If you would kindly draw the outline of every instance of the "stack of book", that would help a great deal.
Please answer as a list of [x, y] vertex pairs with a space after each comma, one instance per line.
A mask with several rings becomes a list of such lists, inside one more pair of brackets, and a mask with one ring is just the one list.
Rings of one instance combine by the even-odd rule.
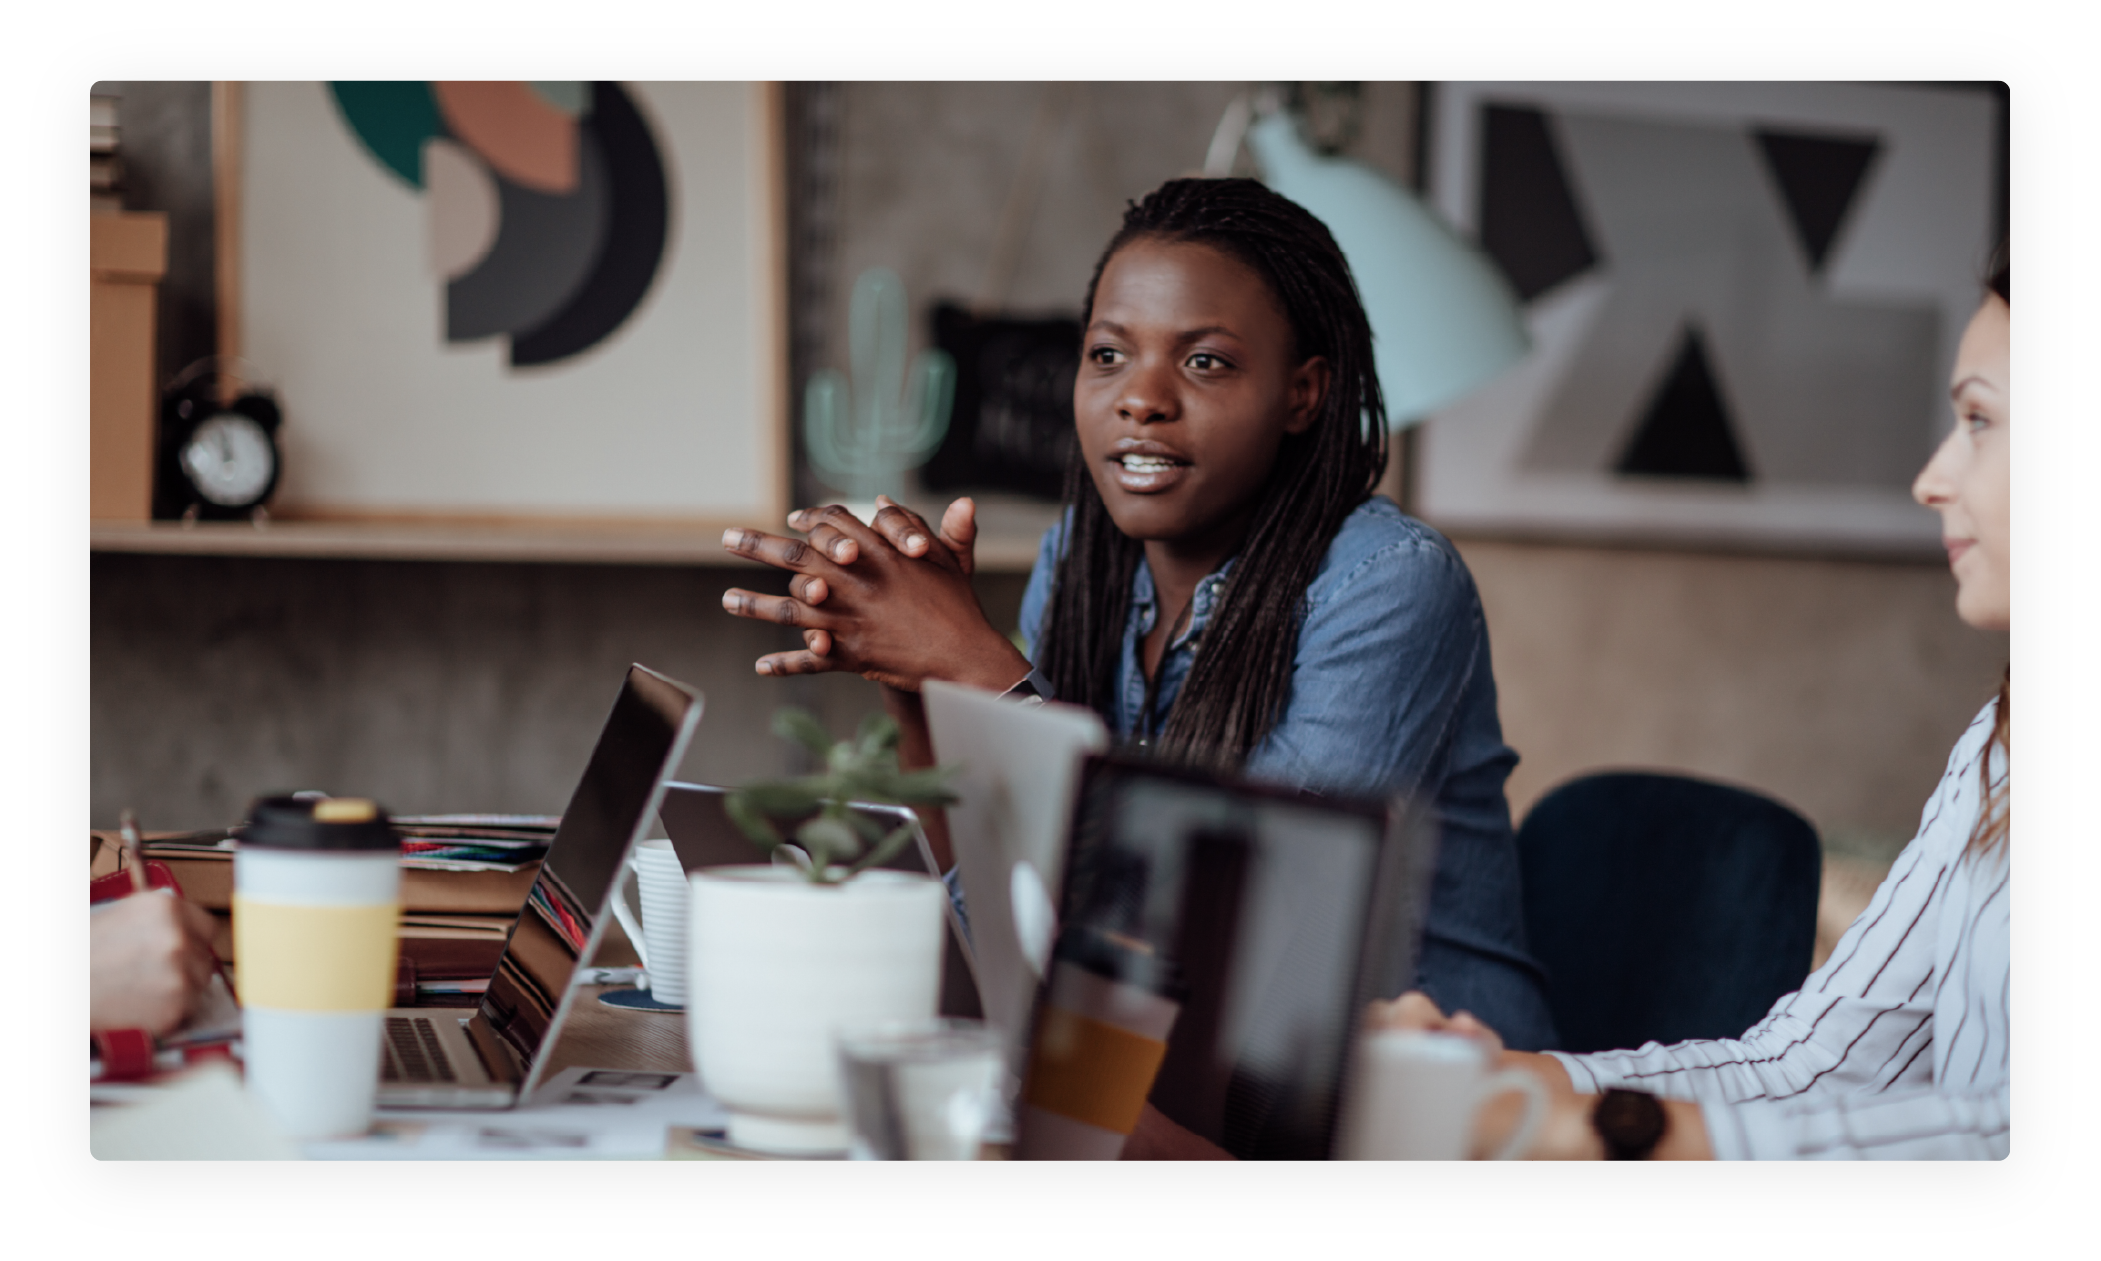
[[[501, 936], [522, 905], [559, 822], [558, 816], [464, 814], [396, 817], [393, 821], [403, 838], [402, 899], [405, 927], [415, 921], [452, 921], [469, 916]], [[234, 828], [145, 834], [144, 856], [167, 864], [191, 900], [211, 910], [230, 910], [233, 885]]]
[[120, 98], [114, 95], [90, 94], [91, 128], [90, 170], [91, 176], [91, 211], [95, 213], [114, 213], [121, 210], [122, 166], [118, 148], [119, 137], [118, 110]]

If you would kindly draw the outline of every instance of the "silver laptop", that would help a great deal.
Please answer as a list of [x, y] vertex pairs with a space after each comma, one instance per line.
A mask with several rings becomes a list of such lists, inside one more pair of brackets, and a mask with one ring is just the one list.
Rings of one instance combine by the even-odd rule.
[[[659, 810], [666, 834], [686, 873], [712, 867], [766, 863], [768, 857], [736, 827], [724, 808], [724, 787], [671, 782], [666, 788]], [[980, 1018], [983, 1010], [974, 962], [953, 904], [949, 904], [939, 1012], [945, 1016]], [[941, 876], [916, 814], [906, 807], [858, 802], [850, 808], [873, 819], [886, 833], [902, 822], [910, 822], [915, 842], [881, 865], [887, 869]]]
[[1038, 983], [1047, 967], [1055, 931], [1055, 900], [1061, 887], [1069, 825], [1083, 759], [1108, 747], [1108, 731], [1097, 715], [1074, 705], [1018, 703], [980, 690], [928, 680], [924, 687], [924, 701], [937, 762], [961, 768], [953, 786], [960, 800], [946, 811], [962, 889], [985, 1019], [1001, 1032], [1012, 1073], [1019, 1073]]
[[527, 1099], [545, 1076], [546, 1053], [554, 1047], [577, 996], [572, 983], [579, 968], [593, 957], [605, 932], [610, 898], [632, 847], [644, 838], [703, 713], [702, 695], [683, 684], [636, 664], [631, 666], [480, 1004], [469, 1017], [453, 1009], [393, 1008], [386, 1013], [382, 1078], [377, 1101], [381, 1108], [495, 1109]]

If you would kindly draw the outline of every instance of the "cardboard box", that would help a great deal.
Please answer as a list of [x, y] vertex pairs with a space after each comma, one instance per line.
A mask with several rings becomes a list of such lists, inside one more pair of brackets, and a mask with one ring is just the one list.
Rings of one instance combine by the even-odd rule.
[[167, 226], [164, 214], [116, 214], [91, 215], [90, 519], [140, 521], [150, 519], [158, 405], [155, 329], [157, 286], [166, 270]]

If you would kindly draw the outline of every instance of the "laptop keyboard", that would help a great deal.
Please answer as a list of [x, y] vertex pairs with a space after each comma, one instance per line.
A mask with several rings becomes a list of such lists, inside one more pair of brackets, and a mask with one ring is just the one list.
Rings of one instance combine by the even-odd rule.
[[455, 1082], [457, 1078], [429, 1017], [390, 1017], [385, 1022], [385, 1062], [382, 1069], [382, 1082], [418, 1084], [422, 1083]]

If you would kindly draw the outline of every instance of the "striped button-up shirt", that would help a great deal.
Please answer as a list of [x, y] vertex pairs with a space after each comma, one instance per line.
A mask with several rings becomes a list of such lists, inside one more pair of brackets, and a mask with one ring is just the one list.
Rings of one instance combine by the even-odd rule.
[[2008, 770], [2004, 750], [1991, 743], [1995, 701], [1979, 713], [1953, 751], [1941, 782], [1924, 809], [1920, 830], [1895, 863], [1869, 906], [1799, 991], [1779, 999], [1765, 1018], [1741, 1037], [1582, 1055], [1555, 1053], [1580, 1091], [1620, 1086], [1701, 1102], [1717, 1158], [2002, 1158], [2008, 1153], [2009, 840], [1981, 852], [1969, 842], [1985, 798], [1979, 760], [1990, 757], [1994, 797], [2003, 802]]

